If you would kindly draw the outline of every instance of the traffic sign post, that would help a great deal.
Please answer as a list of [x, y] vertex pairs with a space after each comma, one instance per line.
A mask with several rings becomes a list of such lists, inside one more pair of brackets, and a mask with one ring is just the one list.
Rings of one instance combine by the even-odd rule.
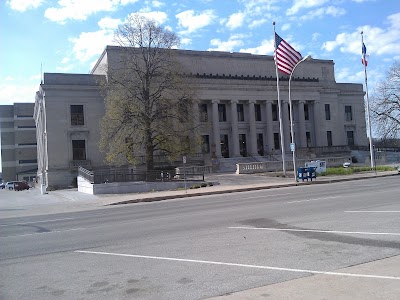
[[186, 178], [186, 166], [185, 168], [186, 161], [186, 156], [183, 156], [183, 161], [184, 177], [185, 193], [186, 195], [187, 191]]

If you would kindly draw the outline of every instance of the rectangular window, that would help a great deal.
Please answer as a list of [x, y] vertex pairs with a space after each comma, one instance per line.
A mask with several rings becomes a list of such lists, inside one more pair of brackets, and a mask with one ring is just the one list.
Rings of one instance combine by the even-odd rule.
[[19, 129], [29, 129], [27, 128], [32, 129], [37, 127], [35, 125], [31, 125], [29, 126], [18, 126]]
[[345, 106], [345, 120], [347, 121], [351, 121], [353, 120], [352, 115], [352, 107], [350, 106]]
[[349, 146], [353, 146], [354, 144], [354, 132], [352, 131], [347, 131], [347, 143]]
[[19, 160], [19, 164], [35, 164], [37, 163], [37, 159], [33, 159], [29, 160]]
[[328, 146], [332, 146], [332, 133], [331, 131], [327, 131], [327, 144]]
[[18, 146], [35, 146], [38, 144], [36, 143], [19, 143]]
[[260, 156], [263, 156], [264, 154], [264, 148], [263, 135], [262, 133], [258, 133], [257, 136], [257, 151]]
[[330, 104], [325, 104], [325, 119], [327, 120], [331, 120], [330, 109]]
[[208, 120], [208, 109], [207, 104], [199, 104], [199, 118], [200, 122], [207, 122]]
[[243, 104], [237, 104], [237, 117], [239, 122], [243, 122], [244, 120], [244, 108]]
[[210, 153], [210, 146], [209, 139], [209, 135], [202, 135], [202, 153]]
[[307, 147], [311, 147], [311, 136], [310, 132], [306, 132], [306, 139]]
[[304, 104], [304, 112], [305, 120], [309, 120], [309, 106], [308, 104]]
[[84, 116], [83, 105], [72, 105], [70, 106], [71, 118], [71, 125], [84, 125]]
[[262, 121], [261, 112], [261, 106], [260, 104], [256, 104], [254, 105], [255, 111], [255, 121]]
[[279, 133], [274, 133], [274, 148], [276, 149], [280, 149], [280, 142]]
[[218, 104], [219, 121], [220, 122], [226, 122], [226, 108], [225, 104]]
[[17, 118], [33, 118], [33, 115], [17, 115]]
[[272, 104], [272, 117], [273, 121], [278, 121], [278, 108], [277, 104]]
[[85, 140], [72, 140], [73, 156], [73, 160], [86, 160], [86, 153]]

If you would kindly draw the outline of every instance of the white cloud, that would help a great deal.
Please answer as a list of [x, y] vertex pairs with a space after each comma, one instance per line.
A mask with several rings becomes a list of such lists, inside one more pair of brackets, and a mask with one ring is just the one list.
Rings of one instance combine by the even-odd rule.
[[258, 20], [254, 20], [249, 23], [249, 28], [252, 29], [260, 26], [267, 22], [267, 20], [265, 19], [260, 19]]
[[0, 105], [10, 105], [17, 102], [35, 102], [35, 94], [38, 89], [40, 83], [40, 79], [35, 84], [29, 83], [25, 81], [17, 81], [17, 80], [13, 83], [8, 82], [5, 84], [0, 84], [0, 88], [2, 92], [0, 95]]
[[242, 39], [244, 39], [246, 35], [233, 35], [226, 41], [222, 41], [219, 39], [212, 39], [210, 42], [211, 45], [216, 47], [214, 48], [209, 48], [208, 51], [226, 51], [230, 52], [234, 51], [234, 48], [237, 47], [241, 46], [244, 44]]
[[57, 22], [63, 24], [69, 19], [74, 20], [86, 20], [88, 16], [103, 11], [112, 11], [116, 9], [119, 5], [125, 5], [139, 1], [137, 0], [87, 0], [83, 1], [79, 0], [58, 0], [58, 7], [51, 7], [45, 10], [45, 17], [52, 21]]
[[325, 15], [329, 15], [334, 17], [338, 17], [343, 15], [347, 13], [345, 9], [332, 6], [327, 6], [329, 7], [324, 7], [311, 11], [306, 14], [303, 15], [299, 18], [302, 20], [312, 20], [316, 18], [321, 18], [325, 16]]
[[271, 16], [270, 12], [279, 10], [279, 6], [275, 5], [276, 4], [280, 4], [281, 0], [239, 0], [244, 6], [245, 7], [245, 11], [248, 16], [262, 16], [266, 18], [270, 18]]
[[194, 14], [196, 13], [192, 10], [188, 10], [180, 13], [175, 16], [178, 20], [178, 25], [186, 29], [185, 31], [181, 32], [182, 34], [191, 33], [196, 31], [212, 23], [213, 21], [216, 17], [213, 10], [206, 10], [197, 15]]
[[39, 74], [33, 75], [28, 79], [31, 80], [35, 81], [40, 82], [41, 78], [42, 78], [42, 74], [41, 73], [37, 73]]
[[281, 29], [283, 30], [281, 31], [286, 31], [290, 29], [291, 27], [292, 26], [288, 23], [287, 23], [283, 25], [282, 25]]
[[400, 52], [400, 13], [399, 13], [388, 16], [387, 19], [389, 26], [384, 29], [378, 27], [366, 26], [360, 27], [351, 33], [344, 32], [337, 35], [335, 41], [328, 41], [323, 44], [322, 49], [332, 53], [338, 47], [342, 53], [349, 53], [361, 55], [361, 36], [360, 32], [364, 31], [364, 41], [367, 47], [368, 54], [375, 55], [398, 55]]
[[94, 32], [84, 32], [80, 34], [78, 38], [73, 38], [69, 41], [73, 43], [73, 51], [75, 58], [82, 62], [86, 62], [91, 59], [95, 56], [99, 56], [107, 45], [113, 44], [113, 33], [109, 31], [101, 30]]
[[5, 3], [10, 6], [11, 9], [18, 11], [23, 12], [30, 9], [35, 9], [39, 7], [44, 1], [45, 0], [34, 0], [36, 1], [28, 0], [9, 0]]
[[64, 66], [58, 66], [57, 65], [56, 70], [63, 73], [66, 73], [72, 70], [73, 70], [74, 66], [72, 65], [68, 65]]
[[242, 12], [237, 12], [239, 13], [235, 13], [229, 16], [228, 22], [226, 24], [227, 27], [231, 30], [235, 29], [242, 26], [245, 18], [245, 14]]
[[240, 49], [239, 53], [240, 52], [250, 53], [254, 54], [265, 55], [270, 54], [274, 52], [274, 40], [272, 39], [270, 40], [263, 40], [259, 46], [257, 47], [244, 49]]
[[308, 8], [317, 7], [322, 5], [327, 2], [329, 1], [327, 0], [294, 0], [293, 5], [293, 6], [289, 8], [286, 12], [287, 15], [293, 15], [297, 13], [302, 9], [304, 8]]
[[152, 6], [157, 8], [161, 7], [165, 5], [166, 4], [160, 1], [154, 0], [152, 2]]
[[101, 29], [116, 29], [121, 22], [121, 20], [119, 19], [115, 19], [107, 17], [103, 18], [98, 22], [98, 24]]
[[188, 38], [182, 38], [181, 40], [181, 44], [184, 45], [190, 45], [192, 43], [192, 39]]
[[168, 16], [165, 12], [157, 11], [141, 11], [136, 14], [138, 14], [148, 19], [150, 19], [159, 24], [162, 24], [168, 20]]

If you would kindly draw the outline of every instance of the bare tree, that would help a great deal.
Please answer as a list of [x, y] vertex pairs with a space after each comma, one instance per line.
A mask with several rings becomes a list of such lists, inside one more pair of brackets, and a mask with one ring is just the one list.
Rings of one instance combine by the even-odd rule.
[[382, 139], [400, 138], [400, 62], [396, 61], [389, 70], [386, 77], [377, 87], [372, 98], [371, 105], [372, 118], [377, 126], [377, 130]]
[[179, 46], [179, 38], [172, 32], [159, 26], [153, 21], [136, 14], [129, 17], [126, 23], [120, 26], [115, 33], [115, 39], [120, 46], [118, 58], [109, 58], [106, 84], [104, 84], [106, 111], [101, 123], [101, 132], [100, 149], [106, 152], [106, 161], [111, 164], [120, 165], [125, 163], [136, 164], [139, 157], [144, 156], [147, 169], [151, 171], [154, 167], [154, 155], [159, 154], [166, 154], [171, 160], [181, 155], [193, 153], [198, 141], [195, 131], [194, 104], [194, 86], [189, 80], [176, 58], [176, 52], [175, 48]]

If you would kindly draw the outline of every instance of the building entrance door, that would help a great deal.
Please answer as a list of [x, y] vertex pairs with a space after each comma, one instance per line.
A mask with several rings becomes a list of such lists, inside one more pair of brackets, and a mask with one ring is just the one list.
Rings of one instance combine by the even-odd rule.
[[229, 144], [228, 135], [220, 135], [221, 149], [221, 155], [225, 158], [229, 158]]
[[246, 139], [246, 135], [244, 134], [239, 134], [239, 143], [240, 151], [240, 155], [244, 157], [247, 157], [247, 150]]

